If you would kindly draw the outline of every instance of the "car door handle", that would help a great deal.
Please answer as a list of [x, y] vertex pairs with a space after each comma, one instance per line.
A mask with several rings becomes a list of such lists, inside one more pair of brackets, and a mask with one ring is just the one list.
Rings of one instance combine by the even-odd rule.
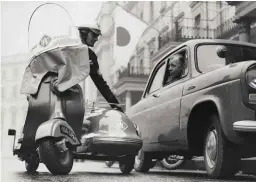
[[187, 89], [187, 90], [191, 90], [197, 87], [194, 85], [191, 86], [190, 85]]
[[153, 93], [153, 97], [157, 98], [161, 96], [160, 95], [155, 93], [154, 95]]

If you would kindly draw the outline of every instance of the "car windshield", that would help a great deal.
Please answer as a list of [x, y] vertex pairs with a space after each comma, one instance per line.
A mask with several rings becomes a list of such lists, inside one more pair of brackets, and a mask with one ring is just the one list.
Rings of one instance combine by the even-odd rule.
[[[242, 62], [240, 61], [256, 60], [256, 48], [254, 47], [243, 46], [239, 45], [223, 44], [212, 44], [210, 45], [202, 45], [198, 46], [197, 51], [197, 62], [199, 70], [204, 73], [224, 66], [231, 63]], [[217, 54], [217, 49], [221, 46], [225, 46], [227, 50], [227, 56], [224, 58], [219, 57]]]

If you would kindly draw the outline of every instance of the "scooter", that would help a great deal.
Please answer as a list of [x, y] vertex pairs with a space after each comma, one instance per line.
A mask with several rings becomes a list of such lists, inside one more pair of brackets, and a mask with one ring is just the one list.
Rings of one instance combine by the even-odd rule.
[[[25, 122], [21, 135], [16, 141], [16, 130], [9, 128], [8, 135], [14, 136], [13, 154], [18, 156], [21, 161], [25, 161], [26, 169], [29, 173], [37, 170], [40, 162], [44, 163], [49, 171], [54, 175], [67, 174], [72, 170], [74, 159], [105, 160], [119, 161], [120, 169], [122, 173], [127, 174], [131, 172], [133, 168], [135, 157], [142, 146], [142, 141], [139, 135], [139, 130], [124, 113], [114, 109], [93, 109], [89, 116], [84, 117], [85, 111], [85, 103], [81, 87], [78, 83], [85, 79], [88, 75], [89, 60], [84, 60], [84, 56], [88, 51], [84, 45], [82, 45], [78, 34], [75, 39], [70, 36], [70, 26], [67, 26], [67, 31], [59, 36], [52, 36], [52, 32], [56, 33], [57, 31], [47, 32], [41, 37], [32, 40], [39, 40], [38, 44], [31, 49], [32, 56], [29, 64], [26, 70], [22, 84], [22, 92], [28, 94], [28, 101], [29, 105]], [[34, 14], [39, 11], [37, 17], [44, 18], [51, 13], [48, 8], [55, 14], [60, 16], [67, 13], [60, 5], [53, 3], [46, 3], [36, 8], [30, 19], [30, 26]], [[54, 16], [49, 16], [48, 21], [35, 21], [36, 29], [42, 31], [46, 26], [40, 27], [41, 24], [52, 20]], [[61, 92], [56, 93], [53, 88], [57, 82]], [[59, 27], [58, 22], [68, 22], [58, 20], [55, 24], [51, 23], [48, 27], [55, 25]], [[42, 35], [36, 33], [33, 35]], [[84, 62], [81, 62], [82, 57]], [[42, 9], [47, 11], [41, 11]]]

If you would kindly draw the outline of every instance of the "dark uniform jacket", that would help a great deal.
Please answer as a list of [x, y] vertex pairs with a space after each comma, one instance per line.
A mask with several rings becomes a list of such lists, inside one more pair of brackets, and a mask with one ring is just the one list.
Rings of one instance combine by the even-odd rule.
[[[118, 100], [117, 99], [110, 89], [106, 82], [102, 76], [102, 75], [99, 71], [99, 65], [98, 63], [96, 54], [89, 48], [89, 52], [90, 66], [90, 76], [96, 86], [100, 92], [107, 101], [109, 103], [114, 103], [119, 104]], [[118, 107], [114, 104], [110, 104], [112, 108], [116, 108]]]

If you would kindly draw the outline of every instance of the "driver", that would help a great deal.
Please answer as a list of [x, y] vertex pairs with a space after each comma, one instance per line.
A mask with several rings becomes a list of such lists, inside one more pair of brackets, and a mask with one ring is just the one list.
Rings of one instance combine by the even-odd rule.
[[[90, 76], [96, 86], [100, 92], [110, 105], [111, 107], [123, 112], [122, 108], [118, 105], [119, 103], [117, 99], [110, 89], [106, 82], [99, 71], [99, 67], [98, 60], [96, 55], [92, 49], [88, 48], [89, 52], [90, 66]], [[97, 24], [94, 25], [89, 25], [79, 26], [78, 28], [80, 36], [82, 43], [90, 47], [93, 47], [95, 43], [98, 39], [99, 35], [101, 35], [101, 32]]]
[[168, 78], [166, 82], [166, 83], [170, 83], [175, 81], [181, 79], [182, 76], [184, 72], [184, 56], [180, 55], [182, 54], [177, 54], [172, 57], [173, 58], [169, 61], [168, 74]]

